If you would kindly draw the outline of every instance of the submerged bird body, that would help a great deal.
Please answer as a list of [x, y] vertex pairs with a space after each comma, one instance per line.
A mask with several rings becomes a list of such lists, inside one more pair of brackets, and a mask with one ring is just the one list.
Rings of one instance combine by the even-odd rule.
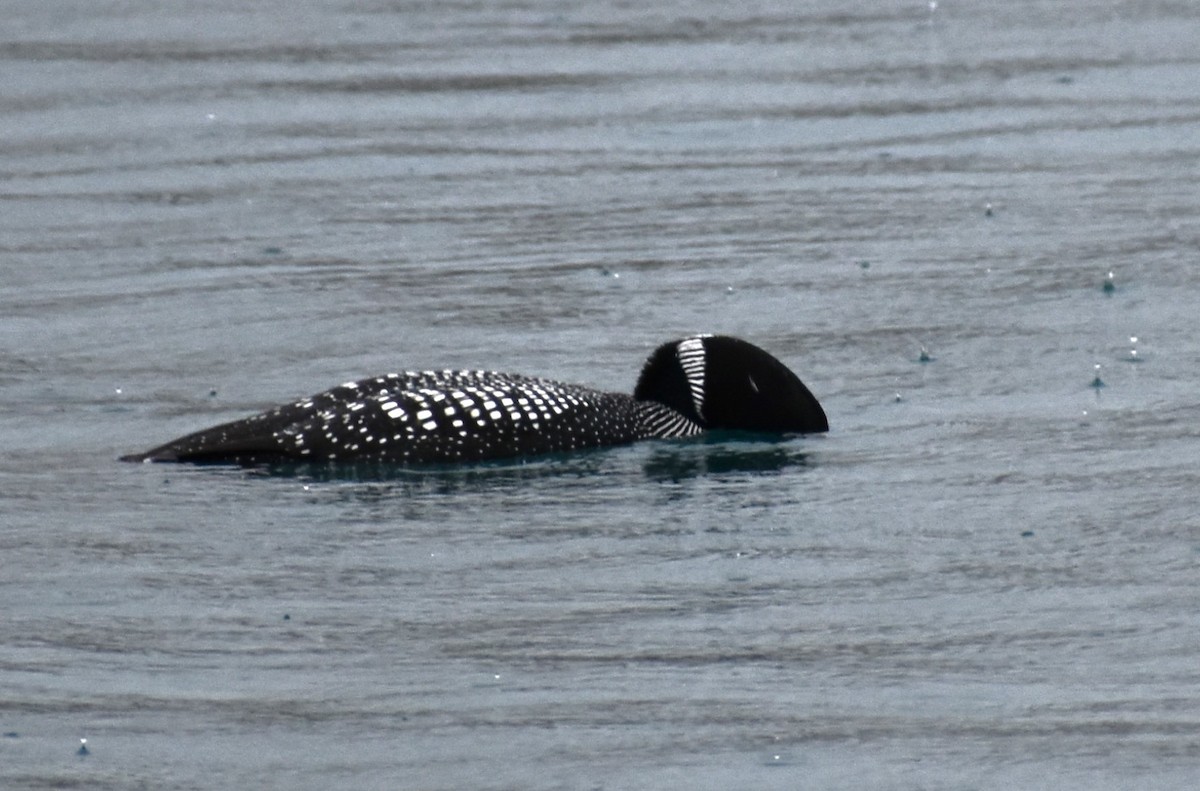
[[349, 383], [254, 416], [208, 428], [122, 460], [253, 464], [283, 462], [374, 462], [404, 464], [459, 463], [532, 456], [634, 442], [641, 439], [686, 437], [717, 429], [799, 433], [825, 431], [829, 428], [821, 406], [797, 377], [779, 361], [747, 342], [720, 336], [698, 336], [662, 345], [646, 363], [633, 396], [537, 378], [483, 371], [433, 371], [394, 373]]

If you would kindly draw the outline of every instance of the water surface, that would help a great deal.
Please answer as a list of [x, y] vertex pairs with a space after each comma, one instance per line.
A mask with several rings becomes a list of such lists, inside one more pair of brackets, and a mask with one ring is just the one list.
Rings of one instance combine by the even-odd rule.
[[[1187, 4], [1102, 2], [557, 4], [529, 3], [192, 4], [6, 3], [0, 43], [0, 595], [0, 779], [5, 787], [172, 788], [1066, 788], [1191, 787], [1200, 760], [1197, 588], [1200, 530], [1193, 501], [1200, 452], [1195, 391], [1200, 107], [1200, 18]], [[698, 330], [742, 335], [787, 361], [827, 407], [830, 434], [780, 441], [657, 442], [523, 464], [421, 471], [292, 470], [286, 474], [119, 464], [116, 456], [354, 378], [405, 368], [490, 367], [629, 391], [645, 356], [661, 342]]]

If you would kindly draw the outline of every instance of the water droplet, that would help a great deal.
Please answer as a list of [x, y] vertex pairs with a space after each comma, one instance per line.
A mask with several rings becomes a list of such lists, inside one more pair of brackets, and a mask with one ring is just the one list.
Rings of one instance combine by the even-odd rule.
[[1128, 362], [1136, 363], [1141, 362], [1142, 358], [1139, 357], [1138, 349], [1136, 348], [1138, 341], [1138, 336], [1130, 336], [1130, 342], [1131, 346], [1128, 357], [1126, 358]]

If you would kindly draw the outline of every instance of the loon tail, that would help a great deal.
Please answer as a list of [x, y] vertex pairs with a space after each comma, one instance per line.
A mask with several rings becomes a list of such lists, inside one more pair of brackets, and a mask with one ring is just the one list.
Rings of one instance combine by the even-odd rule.
[[279, 447], [272, 437], [259, 438], [253, 437], [241, 437], [231, 441], [217, 443], [203, 441], [207, 438], [202, 435], [193, 443], [186, 442], [193, 436], [182, 438], [144, 452], [120, 456], [119, 460], [125, 462], [164, 462], [227, 463], [232, 460], [265, 461], [279, 456]]
[[308, 412], [295, 403], [265, 413], [215, 426], [192, 433], [146, 451], [119, 457], [120, 462], [192, 462], [196, 463], [263, 462], [279, 459], [285, 455], [275, 432], [306, 417]]

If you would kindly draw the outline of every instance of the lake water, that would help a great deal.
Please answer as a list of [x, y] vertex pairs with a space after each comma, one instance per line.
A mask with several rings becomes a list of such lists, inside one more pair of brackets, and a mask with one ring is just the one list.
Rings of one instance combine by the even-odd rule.
[[[1200, 772], [1200, 411], [1196, 398], [1200, 272], [1200, 13], [1188, 2], [548, 3], [55, 2], [0, 2], [0, 670], [0, 786], [6, 788], [177, 789], [1191, 788]], [[354, 378], [405, 368], [488, 367], [629, 391], [644, 358], [657, 344], [698, 330], [741, 335], [785, 360], [825, 404], [831, 433], [779, 442], [657, 442], [519, 465], [381, 474], [336, 470], [270, 475], [233, 469], [118, 464], [115, 457]]]

